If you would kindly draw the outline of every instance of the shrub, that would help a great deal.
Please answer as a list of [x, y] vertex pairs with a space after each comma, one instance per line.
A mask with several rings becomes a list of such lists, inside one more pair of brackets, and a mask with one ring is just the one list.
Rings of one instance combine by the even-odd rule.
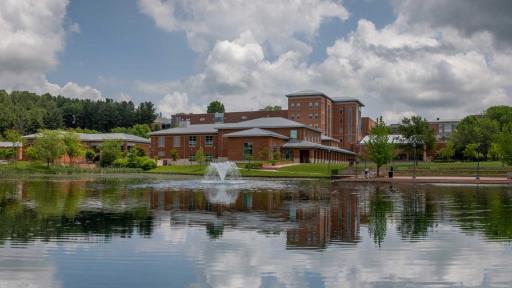
[[249, 163], [245, 163], [245, 169], [261, 169], [263, 165], [263, 162], [247, 162]]
[[86, 160], [92, 162], [93, 162], [96, 156], [96, 153], [95, 152], [91, 150], [87, 150], [85, 153]]

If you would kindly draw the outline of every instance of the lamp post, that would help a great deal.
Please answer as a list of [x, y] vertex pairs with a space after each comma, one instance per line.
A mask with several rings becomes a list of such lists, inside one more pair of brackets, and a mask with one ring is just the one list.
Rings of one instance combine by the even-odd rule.
[[477, 164], [476, 179], [479, 180], [480, 178], [480, 174], [479, 176], [480, 170], [479, 172], [480, 168], [480, 164], [479, 157], [480, 159], [479, 149], [480, 145], [478, 144], [476, 151], [477, 157]]
[[417, 178], [416, 177], [416, 141], [414, 141], [413, 144], [414, 151], [413, 154], [414, 152], [413, 159], [413, 179]]

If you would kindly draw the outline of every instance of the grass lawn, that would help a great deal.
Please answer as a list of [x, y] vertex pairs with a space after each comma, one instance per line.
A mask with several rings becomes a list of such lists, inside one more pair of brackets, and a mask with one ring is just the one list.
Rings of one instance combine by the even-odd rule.
[[[426, 162], [418, 161], [416, 172], [418, 176], [474, 176], [476, 173], [477, 162]], [[494, 176], [505, 177], [508, 172], [512, 172], [512, 167], [507, 166], [503, 166], [502, 162], [496, 161], [482, 161], [480, 164], [480, 174], [486, 176]], [[413, 161], [396, 161], [382, 167], [381, 168], [381, 173], [387, 173], [390, 166], [393, 166], [397, 176], [408, 176], [413, 174]], [[367, 162], [366, 164], [369, 169], [374, 170], [376, 169], [376, 165], [372, 162]], [[364, 161], [358, 163], [358, 169], [364, 169]]]
[[139, 173], [143, 171], [141, 169], [125, 168], [81, 168], [77, 166], [49, 165], [49, 167], [45, 164], [39, 162], [23, 161], [17, 161], [16, 163], [0, 164], [0, 176], [8, 176], [20, 174], [25, 174], [23, 175], [32, 174], [78, 174], [87, 173], [91, 174], [100, 173], [104, 174], [107, 173], [111, 174], [116, 173]]
[[[306, 177], [318, 178], [329, 177], [329, 164], [300, 164], [297, 165], [285, 167], [275, 170], [247, 169], [240, 168], [240, 172], [242, 176], [247, 177]], [[178, 166], [162, 166], [150, 171], [152, 173], [167, 173], [172, 174], [195, 175], [203, 175], [206, 168], [206, 166], [192, 165], [187, 166], [182, 165]], [[346, 168], [349, 164], [331, 164], [330, 169], [337, 169], [341, 170]]]

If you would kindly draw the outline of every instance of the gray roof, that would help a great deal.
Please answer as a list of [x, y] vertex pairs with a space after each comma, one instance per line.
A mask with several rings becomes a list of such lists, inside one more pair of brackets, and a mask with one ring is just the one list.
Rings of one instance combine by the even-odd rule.
[[320, 130], [286, 118], [280, 117], [264, 117], [260, 118], [233, 123], [215, 124], [193, 124], [186, 127], [182, 127], [172, 128], [153, 132], [149, 135], [168, 135], [191, 134], [215, 134], [220, 129], [240, 129], [263, 128], [305, 128], [319, 132]]
[[[0, 142], [0, 148], [12, 148], [13, 146], [13, 142], [1, 141]], [[21, 143], [17, 142], [15, 142], [14, 145], [16, 147], [21, 147], [22, 145]]]
[[[108, 140], [118, 140], [126, 142], [135, 142], [139, 143], [150, 144], [150, 140], [137, 136], [124, 133], [98, 133], [94, 134], [76, 133], [79, 135], [80, 141], [85, 142], [100, 142]], [[22, 136], [27, 139], [33, 139], [39, 137], [40, 133], [35, 133], [37, 134], [33, 134]]]
[[150, 135], [169, 135], [190, 134], [216, 134], [217, 132], [217, 128], [223, 124], [194, 124], [186, 127], [179, 127], [173, 128], [157, 131], [150, 133]]
[[321, 137], [321, 141], [330, 141], [341, 142], [337, 139], [335, 139], [333, 138], [322, 134]]
[[219, 129], [230, 129], [251, 128], [306, 128], [317, 131], [321, 131], [314, 128], [306, 125], [286, 118], [280, 117], [263, 117], [259, 118], [240, 122], [234, 123], [226, 123], [219, 126]]
[[314, 90], [304, 90], [302, 91], [296, 92], [288, 94], [286, 94], [286, 97], [298, 97], [317, 96], [321, 96], [330, 100], [334, 103], [351, 102], [358, 102], [361, 106], [365, 105], [359, 100], [355, 98], [349, 97], [342, 97], [332, 98], [324, 93], [320, 91]]
[[287, 143], [282, 146], [284, 148], [304, 148], [308, 149], [312, 148], [338, 152], [354, 155], [356, 155], [356, 153], [352, 152], [352, 151], [336, 147], [324, 145], [317, 143], [306, 141], [299, 141], [295, 142], [291, 142]]
[[273, 137], [283, 139], [289, 139], [289, 137], [283, 135], [275, 132], [263, 129], [257, 128], [251, 128], [253, 129], [249, 129], [231, 133], [225, 134], [224, 137]]

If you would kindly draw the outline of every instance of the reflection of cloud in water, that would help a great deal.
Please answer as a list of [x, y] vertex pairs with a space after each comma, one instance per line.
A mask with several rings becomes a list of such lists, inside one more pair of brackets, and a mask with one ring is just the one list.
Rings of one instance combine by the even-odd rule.
[[282, 190], [296, 185], [289, 181], [257, 180], [249, 179], [251, 180], [240, 180], [220, 182], [221, 181], [213, 181], [198, 179], [186, 179], [184, 180], [171, 180], [140, 184], [136, 185], [131, 185], [130, 188], [153, 188], [159, 190], [180, 190], [187, 189], [215, 191], [219, 187], [225, 187], [226, 190], [252, 190], [263, 189]]
[[204, 192], [207, 199], [209, 203], [214, 204], [228, 205], [231, 204], [235, 203], [239, 195], [239, 190], [235, 188], [227, 186], [223, 184], [220, 184], [213, 189]]

